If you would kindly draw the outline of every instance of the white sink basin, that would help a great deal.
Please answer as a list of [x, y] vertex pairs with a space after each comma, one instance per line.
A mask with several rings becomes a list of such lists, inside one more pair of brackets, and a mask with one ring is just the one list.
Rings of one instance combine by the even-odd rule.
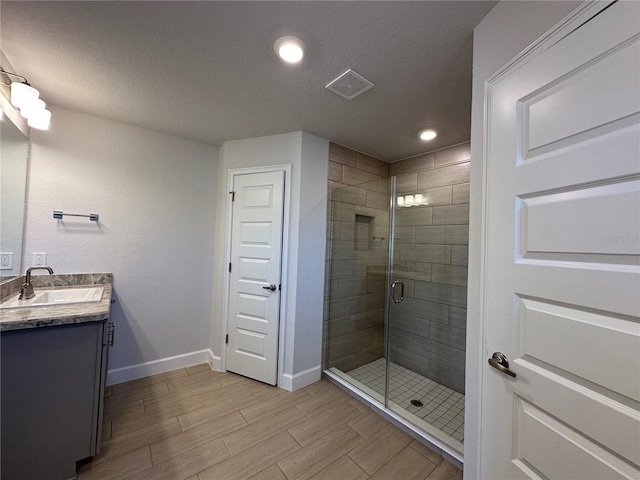
[[18, 297], [6, 301], [0, 304], [0, 309], [11, 308], [30, 308], [47, 306], [97, 302], [101, 302], [104, 291], [104, 287], [84, 287], [80, 288], [58, 289], [42, 290], [36, 291], [33, 298], [26, 300], [19, 300]]

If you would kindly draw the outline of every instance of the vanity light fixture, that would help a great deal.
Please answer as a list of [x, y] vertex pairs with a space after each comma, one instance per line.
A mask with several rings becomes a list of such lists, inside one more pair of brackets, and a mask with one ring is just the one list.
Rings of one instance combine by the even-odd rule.
[[425, 205], [429, 205], [429, 204], [425, 195], [420, 193], [411, 195], [399, 196], [396, 199], [396, 205], [399, 207], [407, 207]]
[[283, 36], [274, 42], [274, 49], [277, 55], [285, 62], [293, 64], [300, 62], [304, 56], [305, 44], [298, 38], [291, 36]]
[[45, 108], [46, 106], [45, 102], [39, 98], [39, 91], [30, 85], [25, 77], [17, 74], [6, 71], [0, 67], [0, 72], [9, 77], [16, 77], [22, 80], [3, 84], [11, 86], [11, 104], [19, 110], [22, 117], [26, 118], [29, 126], [36, 129], [47, 130], [50, 124], [51, 112]]
[[420, 139], [424, 141], [428, 141], [432, 140], [437, 136], [437, 132], [433, 130], [425, 130], [420, 133]]

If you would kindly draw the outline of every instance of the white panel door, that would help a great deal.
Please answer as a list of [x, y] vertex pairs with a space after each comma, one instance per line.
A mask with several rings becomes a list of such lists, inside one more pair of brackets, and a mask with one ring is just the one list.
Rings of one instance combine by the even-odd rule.
[[234, 196], [232, 216], [230, 291], [229, 300], [228, 341], [226, 359], [227, 370], [273, 385], [277, 384], [277, 369], [283, 213], [284, 171], [239, 175], [234, 177]]
[[640, 2], [618, 2], [606, 9], [604, 4], [592, 6], [594, 17], [551, 46], [538, 50], [491, 80], [487, 86], [486, 160], [483, 314], [487, 360], [496, 352], [504, 353], [514, 377], [484, 360], [482, 411], [481, 479], [640, 479]]

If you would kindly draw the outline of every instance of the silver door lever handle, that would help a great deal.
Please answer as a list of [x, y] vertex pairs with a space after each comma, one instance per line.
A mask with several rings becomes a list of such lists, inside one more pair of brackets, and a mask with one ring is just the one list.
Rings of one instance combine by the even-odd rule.
[[276, 286], [275, 284], [271, 284], [268, 286], [264, 286], [261, 288], [273, 291], [275, 291], [277, 287]]
[[500, 352], [494, 352], [492, 358], [488, 359], [488, 363], [493, 367], [505, 374], [515, 378], [516, 377], [516, 373], [509, 369], [509, 363], [506, 356]]

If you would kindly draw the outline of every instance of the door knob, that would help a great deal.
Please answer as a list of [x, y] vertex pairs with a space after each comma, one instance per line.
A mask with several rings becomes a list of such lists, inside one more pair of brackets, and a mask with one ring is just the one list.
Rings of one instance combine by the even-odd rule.
[[273, 291], [275, 291], [277, 287], [276, 286], [275, 284], [271, 284], [268, 286], [264, 286], [261, 288]]
[[494, 352], [492, 358], [488, 359], [488, 362], [491, 366], [508, 375], [515, 378], [516, 374], [509, 369], [509, 364], [508, 360], [506, 356], [500, 352]]

